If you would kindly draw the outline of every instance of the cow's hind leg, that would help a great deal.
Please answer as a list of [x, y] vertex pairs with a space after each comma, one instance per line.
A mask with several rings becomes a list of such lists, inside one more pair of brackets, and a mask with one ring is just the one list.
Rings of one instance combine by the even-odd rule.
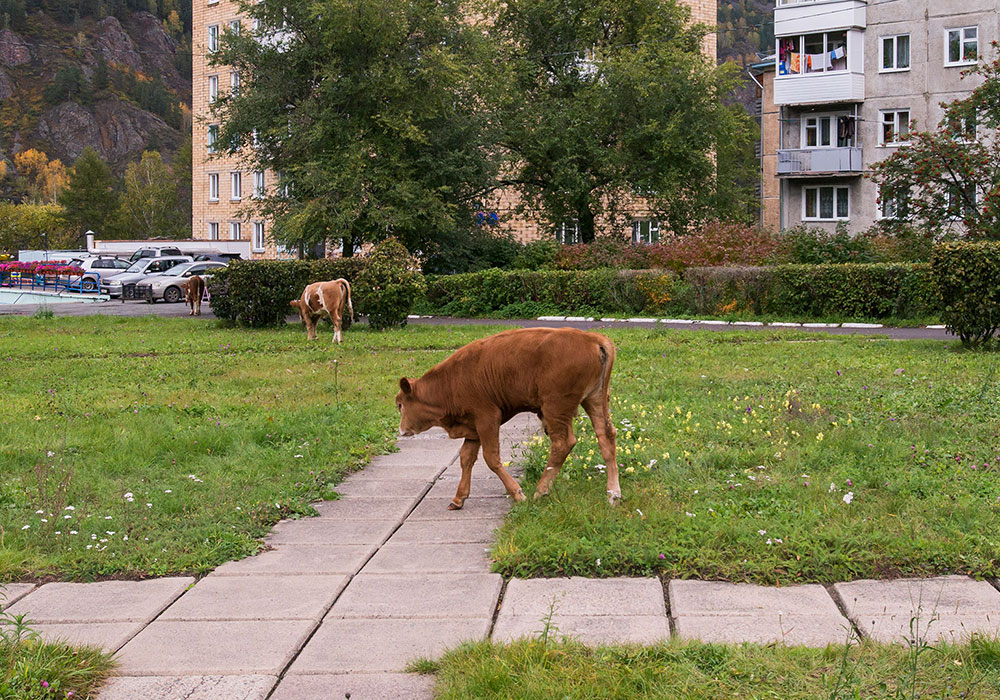
[[547, 412], [546, 415], [547, 429], [551, 444], [549, 457], [544, 471], [537, 485], [535, 496], [536, 500], [548, 494], [567, 457], [575, 445], [577, 441], [572, 429], [572, 413], [568, 416], [556, 416]]
[[484, 459], [491, 470], [500, 478], [508, 493], [515, 501], [520, 502], [526, 500], [523, 491], [518, 483], [507, 471], [501, 462], [499, 435], [500, 416], [496, 415], [495, 419], [477, 423], [476, 429], [479, 436]]
[[480, 448], [480, 441], [473, 439], [465, 439], [460, 451], [460, 461], [462, 473], [456, 494], [452, 502], [448, 506], [448, 510], [454, 510], [461, 509], [470, 492], [471, 486], [471, 477], [472, 469], [478, 455]]
[[318, 338], [317, 329], [318, 318], [308, 313], [305, 318], [307, 333], [307, 340], [315, 340]]
[[616, 436], [617, 432], [611, 420], [608, 405], [603, 396], [591, 396], [586, 398], [581, 404], [592, 422], [606, 468], [607, 474], [607, 497], [610, 504], [614, 506], [621, 497], [621, 488], [619, 482], [619, 472], [616, 459]]

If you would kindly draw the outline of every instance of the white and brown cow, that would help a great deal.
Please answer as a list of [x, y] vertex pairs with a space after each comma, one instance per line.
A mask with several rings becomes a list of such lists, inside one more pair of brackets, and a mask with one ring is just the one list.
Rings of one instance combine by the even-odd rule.
[[409, 436], [439, 425], [453, 438], [465, 438], [460, 453], [462, 476], [449, 509], [461, 509], [470, 492], [472, 468], [481, 447], [487, 466], [500, 477], [509, 495], [519, 502], [525, 499], [522, 489], [501, 464], [499, 426], [521, 412], [536, 412], [552, 442], [546, 469], [538, 482], [535, 498], [546, 495], [576, 442], [571, 424], [581, 405], [591, 419], [607, 469], [607, 498], [613, 506], [621, 496], [616, 457], [616, 432], [609, 415], [609, 382], [615, 355], [615, 345], [603, 335], [573, 329], [531, 328], [508, 331], [467, 344], [418, 379], [401, 378], [396, 401], [400, 414], [400, 434]]
[[192, 275], [181, 285], [184, 290], [186, 304], [189, 305], [191, 310], [189, 315], [200, 315], [200, 305], [206, 289], [206, 284], [203, 278], [197, 275]]
[[307, 337], [310, 341], [318, 338], [316, 328], [318, 320], [325, 316], [330, 319], [334, 327], [334, 342], [342, 343], [342, 322], [345, 306], [352, 321], [354, 316], [350, 285], [347, 279], [340, 279], [310, 284], [305, 288], [300, 299], [291, 301], [291, 306], [297, 308], [300, 316], [307, 329]]

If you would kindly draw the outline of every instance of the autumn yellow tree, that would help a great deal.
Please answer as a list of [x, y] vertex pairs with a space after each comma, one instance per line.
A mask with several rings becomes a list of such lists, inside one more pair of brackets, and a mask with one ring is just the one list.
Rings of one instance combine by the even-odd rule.
[[34, 149], [28, 149], [14, 156], [14, 165], [20, 175], [24, 178], [29, 195], [33, 201], [43, 203], [57, 203], [60, 190], [64, 188], [68, 181], [68, 174], [65, 166], [58, 158], [50, 161], [44, 152]]

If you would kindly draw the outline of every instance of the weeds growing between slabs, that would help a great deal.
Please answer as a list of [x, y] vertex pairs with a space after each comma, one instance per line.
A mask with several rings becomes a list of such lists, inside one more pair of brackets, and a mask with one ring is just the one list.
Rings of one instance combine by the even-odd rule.
[[[761, 332], [749, 334], [657, 331], [608, 331], [619, 348], [611, 386], [612, 417], [617, 426], [623, 502], [615, 509], [603, 502], [604, 468], [589, 421], [577, 420], [579, 441], [547, 500], [516, 506], [500, 531], [493, 552], [498, 570], [507, 575], [662, 575], [778, 584], [948, 573], [996, 576], [1000, 571], [1000, 355], [965, 352], [955, 343]], [[549, 441], [537, 436], [529, 448], [526, 493], [542, 470]]]

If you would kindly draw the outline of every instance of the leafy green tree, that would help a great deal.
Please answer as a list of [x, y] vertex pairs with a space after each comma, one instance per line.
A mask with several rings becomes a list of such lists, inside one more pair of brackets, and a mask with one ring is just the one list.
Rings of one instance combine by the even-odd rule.
[[87, 146], [76, 161], [69, 176], [68, 184], [61, 194], [60, 201], [64, 209], [64, 218], [69, 228], [81, 241], [87, 230], [106, 230], [118, 208], [118, 197], [115, 187], [115, 180], [108, 165], [104, 162], [92, 147]]
[[172, 165], [172, 169], [176, 177], [177, 199], [180, 219], [190, 226], [192, 219], [192, 139], [189, 131], [176, 153]]
[[689, 10], [670, 0], [509, 0], [492, 4], [485, 12], [495, 17], [494, 37], [500, 53], [498, 84], [504, 87], [498, 106], [506, 182], [520, 190], [526, 209], [554, 225], [575, 220], [584, 243], [594, 240], [599, 221], [608, 221], [608, 230], [621, 230], [626, 211], [640, 202], [674, 231], [683, 232], [695, 221], [744, 215], [752, 192], [731, 177], [718, 177], [717, 158], [735, 159], [753, 135], [752, 121], [740, 106], [725, 104], [723, 98], [739, 83], [735, 65], [717, 66], [701, 49], [707, 28], [691, 25]]
[[179, 211], [176, 179], [167, 166], [163, 163], [160, 153], [155, 151], [144, 151], [139, 163], [132, 163], [127, 166], [124, 181], [124, 190], [120, 198], [118, 219], [124, 235], [132, 238], [143, 239], [154, 237], [180, 237], [186, 234], [191, 221], [185, 221]]
[[[396, 235], [410, 250], [427, 252], [456, 230], [467, 229], [493, 179], [495, 161], [483, 140], [489, 116], [481, 100], [485, 42], [482, 30], [464, 15], [465, 1], [410, 0], [388, 3], [383, 0], [266, 0], [244, 6], [248, 15], [261, 23], [262, 31], [225, 35], [221, 51], [213, 55], [217, 64], [233, 66], [241, 74], [242, 86], [237, 96], [223, 96], [215, 106], [221, 126], [220, 141], [238, 151], [250, 169], [279, 172], [279, 185], [258, 202], [258, 211], [274, 220], [274, 238], [290, 247], [307, 248], [316, 243], [342, 238], [345, 255], [351, 255], [358, 244]], [[254, 130], [259, 145], [250, 146]]]
[[49, 204], [16, 204], [8, 202], [0, 202], [0, 252], [13, 253], [20, 249], [41, 249], [45, 247], [52, 249], [72, 247], [76, 244], [75, 236], [67, 228], [61, 207]]
[[90, 102], [93, 95], [91, 87], [79, 66], [63, 66], [55, 72], [52, 82], [43, 89], [43, 97], [46, 103], [53, 105], [70, 100], [74, 100], [86, 104]]
[[1000, 62], [985, 61], [967, 71], [966, 75], [980, 76], [982, 81], [966, 98], [952, 102], [946, 108], [945, 117], [934, 131], [909, 133], [906, 148], [900, 148], [891, 156], [873, 165], [871, 177], [879, 185], [879, 202], [888, 218], [884, 226], [891, 227], [913, 223], [923, 226], [938, 234], [953, 229], [962, 230], [972, 238], [1000, 240], [1000, 140], [997, 135], [1000, 124]]

